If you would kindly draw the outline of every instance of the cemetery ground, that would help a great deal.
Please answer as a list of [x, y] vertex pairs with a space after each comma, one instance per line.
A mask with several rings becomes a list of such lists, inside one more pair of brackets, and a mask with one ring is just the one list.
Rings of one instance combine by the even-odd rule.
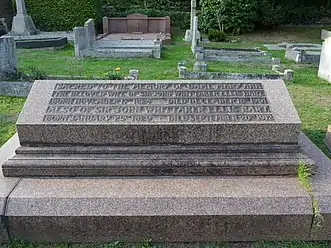
[[[194, 59], [190, 48], [190, 44], [182, 41], [184, 31], [174, 30], [174, 45], [165, 47], [161, 60], [151, 59], [109, 59], [104, 60], [88, 58], [84, 59], [75, 59], [73, 45], [69, 45], [62, 49], [18, 49], [19, 69], [26, 73], [31, 73], [31, 67], [35, 68], [48, 75], [84, 76], [88, 77], [95, 76], [103, 76], [109, 72], [115, 72], [116, 68], [120, 67], [120, 74], [127, 75], [130, 69], [139, 69], [139, 79], [147, 80], [160, 79], [178, 79], [177, 63], [183, 60], [190, 71], [193, 67]], [[331, 155], [324, 144], [325, 133], [327, 125], [331, 123], [331, 85], [317, 76], [318, 64], [298, 64], [284, 59], [285, 51], [268, 51], [275, 57], [281, 58], [282, 69], [293, 69], [295, 74], [293, 82], [288, 83], [288, 89], [301, 118], [303, 132], [321, 149], [331, 158]], [[287, 28], [276, 31], [263, 31], [231, 38], [236, 43], [206, 43], [206, 46], [249, 48], [259, 47], [263, 50], [267, 50], [263, 47], [263, 43], [278, 43], [283, 41], [294, 42], [303, 42], [322, 43], [319, 39], [321, 28]], [[15, 117], [20, 111], [24, 103], [24, 98], [1, 97], [0, 117], [0, 145], [4, 144], [7, 139], [15, 132]], [[208, 61], [208, 71], [255, 73], [272, 73], [270, 63], [235, 63]]]
[[[184, 35], [182, 31], [176, 30], [173, 35], [174, 45], [165, 47], [161, 60], [152, 59], [110, 59], [106, 60], [90, 59], [75, 59], [73, 46], [69, 45], [62, 49], [50, 50], [28, 50], [22, 49], [18, 50], [19, 68], [22, 72], [30, 73], [33, 66], [49, 75], [85, 76], [103, 76], [110, 71], [114, 72], [116, 68], [121, 67], [119, 74], [127, 75], [130, 69], [139, 69], [139, 77], [144, 80], [163, 79], [178, 79], [177, 63], [183, 60], [190, 71], [193, 67], [194, 60], [189, 44], [182, 41]], [[281, 58], [283, 69], [293, 69], [295, 74], [293, 82], [287, 84], [288, 89], [301, 118], [303, 132], [321, 149], [331, 158], [331, 155], [324, 144], [325, 133], [327, 125], [331, 123], [331, 84], [317, 77], [318, 65], [308, 64], [297, 64], [284, 59], [285, 51], [268, 51], [275, 57]], [[240, 36], [236, 43], [209, 43], [205, 45], [209, 46], [251, 48], [259, 47], [264, 50], [263, 43], [278, 43], [283, 41], [320, 43], [320, 28], [295, 28], [289, 28], [281, 31], [256, 33]], [[24, 103], [25, 98], [11, 97], [0, 97], [0, 147], [15, 133], [15, 120]], [[255, 73], [272, 73], [271, 64], [255, 63], [235, 63], [208, 61], [208, 71]], [[6, 248], [28, 248], [33, 247], [44, 248], [48, 247], [75, 248], [91, 247], [110, 248], [132, 247], [147, 248], [158, 247], [148, 242], [134, 245], [123, 245], [119, 243], [87, 245], [61, 244], [50, 245], [19, 242], [14, 242], [0, 246]], [[298, 241], [285, 243], [275, 242], [263, 242], [247, 244], [243, 247], [260, 248], [264, 247], [301, 248], [322, 248], [331, 247], [331, 242], [304, 242]], [[228, 247], [233, 247], [225, 243], [198, 246], [207, 248]]]

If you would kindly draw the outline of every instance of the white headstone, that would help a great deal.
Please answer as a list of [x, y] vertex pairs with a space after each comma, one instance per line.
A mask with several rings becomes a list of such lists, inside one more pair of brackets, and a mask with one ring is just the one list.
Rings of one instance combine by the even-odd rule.
[[198, 39], [197, 35], [198, 27], [198, 18], [199, 17], [195, 16], [193, 22], [192, 40], [192, 44], [191, 48], [193, 53], [195, 54], [196, 48], [198, 44], [198, 40], [196, 39]]
[[76, 57], [82, 57], [83, 55], [82, 51], [87, 48], [88, 48], [89, 45], [88, 40], [87, 28], [85, 27], [75, 27], [73, 30], [74, 38], [75, 56]]
[[95, 28], [94, 21], [93, 19], [89, 19], [89, 20], [85, 22], [85, 27], [87, 30], [87, 32], [88, 44], [90, 48], [96, 39], [96, 33]]
[[319, 67], [318, 74], [319, 77], [326, 80], [331, 83], [331, 37], [328, 38], [327, 37], [323, 43], [322, 52], [321, 54]]
[[0, 37], [0, 78], [4, 76], [7, 73], [13, 73], [16, 71], [17, 65], [16, 49], [16, 45], [15, 41], [13, 37]]
[[321, 35], [321, 39], [324, 40], [330, 37], [331, 37], [331, 31], [330, 31], [323, 29], [322, 30]]
[[191, 8], [190, 25], [190, 29], [188, 30], [186, 30], [185, 36], [184, 40], [187, 41], [191, 41], [192, 39], [194, 23], [194, 18], [196, 15], [196, 0], [191, 0]]
[[40, 33], [38, 29], [36, 28], [34, 23], [31, 17], [27, 13], [24, 0], [16, 0], [16, 4], [17, 12], [16, 16], [13, 19], [11, 34], [12, 35], [18, 36], [33, 35]]

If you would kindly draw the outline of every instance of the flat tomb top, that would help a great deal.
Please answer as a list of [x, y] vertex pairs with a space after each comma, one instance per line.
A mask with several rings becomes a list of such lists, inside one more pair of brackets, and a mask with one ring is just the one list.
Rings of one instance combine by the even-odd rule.
[[276, 122], [283, 123], [289, 122], [294, 123], [300, 122], [284, 84], [282, 80], [246, 81], [213, 81], [83, 81], [36, 81], [27, 100], [26, 104], [19, 118], [18, 123], [45, 124], [97, 124], [162, 124], [227, 123], [250, 122], [259, 123], [263, 122], [272, 123]]
[[229, 80], [187, 81], [174, 80], [170, 81], [35, 81], [22, 112], [17, 122], [17, 129], [21, 143], [94, 144], [100, 145], [109, 144], [147, 144], [239, 143], [296, 143], [300, 130], [300, 120], [289, 96], [283, 80]]

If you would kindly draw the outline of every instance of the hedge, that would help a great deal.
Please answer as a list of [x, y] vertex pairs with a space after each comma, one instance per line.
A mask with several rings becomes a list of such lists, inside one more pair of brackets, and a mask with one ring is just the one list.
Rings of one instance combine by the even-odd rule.
[[124, 11], [118, 11], [118, 9], [112, 8], [106, 8], [104, 14], [104, 16], [111, 17], [124, 17], [130, 14], [137, 13], [144, 14], [150, 17], [164, 17], [169, 16], [171, 19], [171, 25], [174, 26], [178, 27], [182, 29], [186, 29], [189, 28], [190, 24], [190, 12], [174, 11], [168, 11], [152, 9], [141, 9], [137, 8], [133, 9], [128, 9]]
[[102, 21], [102, 4], [101, 0], [25, 0], [26, 5], [27, 9], [29, 15], [31, 15], [36, 25], [40, 30], [45, 31], [67, 31], [72, 29], [77, 26], [82, 26], [88, 18], [93, 18], [98, 29], [101, 25]]

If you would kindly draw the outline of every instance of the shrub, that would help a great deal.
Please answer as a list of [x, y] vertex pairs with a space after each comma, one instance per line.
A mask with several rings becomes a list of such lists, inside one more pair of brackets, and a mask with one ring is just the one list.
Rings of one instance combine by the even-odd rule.
[[113, 17], [125, 17], [130, 14], [137, 13], [144, 14], [150, 17], [162, 17], [169, 16], [171, 19], [171, 25], [174, 26], [178, 27], [182, 29], [187, 29], [190, 25], [190, 12], [174, 11], [169, 11], [153, 9], [139, 8], [135, 8], [127, 9], [123, 11], [118, 11], [118, 9], [114, 8], [104, 8], [104, 16]]
[[113, 70], [115, 71], [110, 71], [105, 74], [106, 77], [110, 80], [123, 80], [125, 78], [120, 72], [120, 67], [118, 67]]
[[47, 79], [47, 73], [41, 69], [38, 68], [33, 66], [30, 66], [29, 69], [29, 78], [32, 80], [42, 80]]
[[214, 29], [212, 29], [208, 31], [208, 39], [213, 42], [222, 42], [226, 40], [226, 34], [222, 31]]
[[205, 32], [211, 29], [220, 29], [224, 28], [225, 33], [239, 34], [244, 32], [248, 32], [254, 30], [255, 24], [258, 20], [259, 4], [260, 0], [235, 0], [237, 1], [229, 0], [204, 0], [201, 4], [199, 23], [199, 27]]
[[102, 15], [102, 7], [101, 0], [55, 0], [25, 0], [28, 13], [31, 15], [36, 25], [40, 30], [45, 31], [65, 31], [72, 30], [76, 26], [81, 26], [90, 18], [94, 18], [97, 29], [101, 27]]

